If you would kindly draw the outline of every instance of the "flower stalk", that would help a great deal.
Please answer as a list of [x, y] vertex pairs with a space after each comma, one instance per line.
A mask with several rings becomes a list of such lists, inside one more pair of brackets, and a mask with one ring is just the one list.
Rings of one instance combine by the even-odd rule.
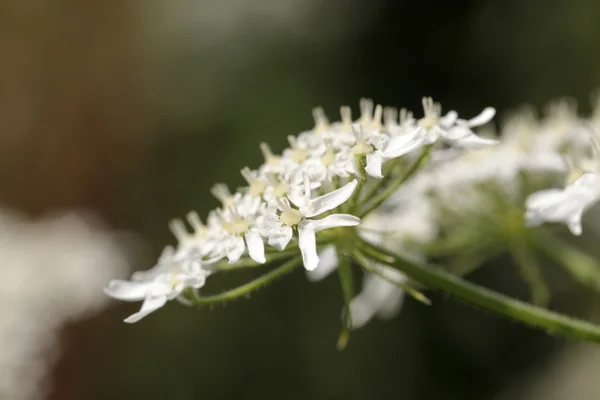
[[364, 239], [357, 242], [362, 250], [373, 260], [398, 269], [410, 277], [433, 289], [441, 290], [476, 307], [545, 331], [550, 334], [562, 336], [567, 338], [600, 343], [600, 326], [581, 320], [573, 318], [513, 299], [490, 290], [468, 282], [451, 274], [432, 268], [427, 267], [401, 258], [394, 254], [364, 241]]

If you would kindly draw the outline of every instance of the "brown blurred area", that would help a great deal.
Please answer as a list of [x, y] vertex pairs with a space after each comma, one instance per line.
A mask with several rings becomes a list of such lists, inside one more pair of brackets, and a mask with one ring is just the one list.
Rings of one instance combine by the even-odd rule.
[[0, 3], [0, 118], [0, 199], [2, 203], [35, 215], [55, 209], [70, 208], [93, 208], [110, 220], [117, 208], [115, 191], [124, 190], [122, 182], [131, 182], [147, 151], [148, 113], [144, 84], [147, 66], [138, 48], [139, 41], [135, 29], [133, 0], [110, 0], [101, 2], [10, 0]]
[[[130, 227], [135, 224], [136, 216], [132, 207], [123, 213], [123, 199], [143, 192], [143, 184], [131, 188], [131, 182], [140, 182], [139, 172], [148, 150], [149, 112], [145, 84], [148, 69], [139, 48], [133, 2], [129, 0], [107, 0], [102, 2], [14, 0], [0, 2], [0, 155], [0, 204], [35, 216], [62, 209], [79, 209], [92, 210], [110, 224]], [[79, 399], [78, 388], [84, 376], [78, 375], [77, 355], [82, 347], [93, 345], [94, 332], [99, 329], [97, 320], [93, 326], [82, 325], [63, 333], [63, 351], [52, 378], [53, 399]]]

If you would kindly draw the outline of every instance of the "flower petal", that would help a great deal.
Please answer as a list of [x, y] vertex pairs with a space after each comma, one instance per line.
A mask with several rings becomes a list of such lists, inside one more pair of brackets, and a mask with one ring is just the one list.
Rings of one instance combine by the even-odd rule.
[[353, 215], [347, 214], [332, 214], [321, 219], [317, 220], [302, 221], [306, 225], [310, 225], [315, 232], [337, 227], [343, 227], [356, 226], [360, 224], [360, 218]]
[[598, 200], [599, 192], [592, 186], [579, 186], [571, 185], [563, 190], [553, 189], [540, 191], [530, 195], [526, 202], [527, 211], [525, 215], [528, 226], [537, 226], [544, 222], [559, 222], [566, 223], [573, 234], [577, 235], [581, 235], [581, 217], [584, 211]]
[[467, 125], [470, 127], [475, 127], [484, 125], [493, 119], [496, 113], [496, 112], [495, 108], [491, 107], [486, 107], [480, 114], [474, 117], [467, 121]]
[[350, 306], [350, 313], [352, 316], [352, 328], [357, 329], [363, 327], [368, 321], [372, 319], [376, 311], [372, 304], [368, 300], [363, 294], [357, 296], [351, 301]]
[[460, 132], [461, 128], [457, 127], [452, 129], [449, 135], [457, 134], [457, 139], [453, 139], [458, 146], [465, 148], [475, 148], [493, 145], [500, 143], [497, 139], [483, 138], [477, 135], [465, 127], [463, 133], [454, 133], [456, 132]]
[[558, 189], [549, 189], [536, 192], [530, 195], [526, 200], [526, 206], [528, 209], [541, 208], [547, 207], [560, 201], [564, 200], [567, 196], [564, 190]]
[[268, 244], [278, 250], [284, 250], [290, 241], [293, 235], [293, 231], [291, 227], [285, 226], [271, 232], [269, 235]]
[[239, 237], [234, 237], [236, 238], [231, 238], [227, 244], [227, 251], [226, 255], [230, 264], [237, 262], [241, 257], [244, 252], [245, 248], [245, 244], [243, 238]]
[[350, 198], [356, 188], [358, 181], [355, 179], [348, 183], [341, 188], [311, 200], [309, 200], [305, 210], [301, 210], [303, 216], [308, 218], [322, 214], [322, 213], [333, 209], [342, 204]]
[[382, 161], [383, 163], [382, 155], [378, 152], [373, 152], [366, 155], [366, 163], [365, 172], [371, 176], [371, 177], [379, 179], [383, 178], [382, 171]]
[[339, 261], [337, 255], [335, 246], [326, 246], [319, 254], [319, 263], [316, 269], [307, 272], [308, 279], [313, 282], [322, 280], [330, 274], [334, 270], [337, 268]]
[[154, 282], [136, 282], [121, 280], [111, 280], [104, 289], [105, 294], [113, 298], [123, 301], [138, 301], [143, 300], [146, 296], [146, 294], [154, 284]]
[[440, 123], [439, 123], [442, 128], [448, 128], [452, 126], [457, 120], [458, 118], [458, 114], [456, 111], [452, 110], [445, 114], [446, 115], [441, 118], [440, 119]]
[[129, 323], [133, 323], [137, 322], [146, 316], [160, 308], [166, 304], [167, 300], [167, 296], [161, 296], [157, 297], [150, 297], [146, 298], [141, 307], [140, 311], [133, 314], [124, 320], [124, 322]]
[[262, 239], [258, 231], [250, 230], [245, 233], [245, 238], [246, 244], [250, 258], [257, 262], [262, 264], [266, 262], [264, 251], [264, 244]]
[[567, 225], [572, 234], [576, 236], [580, 236], [582, 233], [582, 226], [581, 221], [582, 213], [578, 213], [572, 216], [571, 216], [567, 222]]
[[309, 271], [316, 269], [319, 263], [319, 258], [316, 249], [316, 237], [315, 232], [311, 224], [304, 224], [298, 226], [299, 242], [299, 247], [301, 251], [303, 261], [305, 269]]
[[422, 129], [417, 129], [412, 132], [395, 136], [390, 139], [382, 153], [383, 157], [387, 159], [391, 159], [399, 157], [409, 153], [417, 149], [423, 145], [427, 136], [428, 135], [423, 134]]

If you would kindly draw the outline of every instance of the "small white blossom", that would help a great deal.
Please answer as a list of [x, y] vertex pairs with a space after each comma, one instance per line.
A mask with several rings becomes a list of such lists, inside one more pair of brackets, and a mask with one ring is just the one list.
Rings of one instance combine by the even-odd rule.
[[570, 185], [563, 189], [548, 189], [537, 192], [529, 196], [526, 202], [526, 206], [527, 210], [525, 215], [528, 226], [537, 226], [545, 222], [560, 222], [565, 223], [574, 235], [579, 235], [582, 233], [581, 220], [583, 213], [600, 199], [600, 176], [594, 173], [586, 173]]
[[278, 199], [278, 206], [280, 214], [266, 225], [269, 244], [279, 249], [284, 249], [293, 236], [293, 228], [297, 228], [299, 245], [305, 268], [310, 271], [317, 267], [319, 260], [316, 244], [316, 232], [337, 227], [357, 226], [361, 220], [353, 215], [345, 214], [333, 214], [320, 219], [312, 219], [345, 203], [353, 193], [357, 185], [357, 181], [353, 180], [341, 188], [321, 196], [311, 199], [310, 181], [305, 174], [304, 179], [304, 187], [305, 191], [303, 196], [290, 196]]
[[350, 310], [352, 317], [352, 327], [355, 329], [362, 327], [375, 316], [377, 316], [382, 319], [389, 319], [396, 315], [402, 307], [405, 292], [396, 286], [392, 281], [401, 282], [406, 281], [406, 277], [397, 270], [378, 264], [373, 267], [377, 268], [381, 276], [372, 273], [365, 275], [362, 291], [350, 302]]
[[203, 266], [201, 262], [184, 258], [176, 258], [173, 248], [167, 246], [159, 259], [157, 265], [149, 271], [134, 273], [131, 281], [119, 280], [112, 280], [104, 290], [107, 295], [116, 299], [124, 301], [144, 301], [139, 311], [124, 319], [128, 323], [134, 323], [165, 305], [167, 301], [171, 300], [179, 296], [185, 288], [192, 288], [197, 289], [203, 286], [209, 273]]
[[230, 263], [237, 262], [247, 249], [250, 257], [255, 261], [262, 264], [266, 261], [264, 253], [264, 244], [261, 236], [259, 232], [262, 217], [269, 212], [266, 204], [261, 201], [261, 198], [247, 194], [238, 199], [232, 206], [224, 210], [217, 210], [217, 216], [219, 220], [222, 235], [218, 239]]

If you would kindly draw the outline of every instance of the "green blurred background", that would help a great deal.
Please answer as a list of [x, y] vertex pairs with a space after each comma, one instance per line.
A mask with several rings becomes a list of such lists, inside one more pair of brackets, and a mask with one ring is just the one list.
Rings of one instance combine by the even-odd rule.
[[[357, 106], [359, 97], [372, 97], [376, 102], [419, 110], [420, 98], [427, 95], [468, 116], [489, 105], [497, 107], [501, 116], [525, 103], [543, 108], [550, 100], [566, 96], [578, 99], [583, 111], [589, 110], [589, 97], [600, 84], [600, 2], [592, 0], [471, 1], [335, 0], [111, 0], [101, 2], [8, 0], [0, 3], [0, 201], [36, 216], [57, 209], [83, 208], [96, 210], [112, 227], [136, 232], [149, 245], [139, 246], [136, 269], [146, 269], [171, 239], [166, 222], [193, 209], [203, 214], [217, 205], [207, 189], [221, 180], [233, 187], [243, 182], [238, 170], [262, 162], [257, 143], [265, 141], [278, 151], [285, 146], [286, 136], [312, 127], [311, 108], [321, 104], [333, 120], [342, 104]], [[388, 399], [597, 399], [595, 377], [578, 375], [581, 393], [546, 389], [551, 383], [567, 389], [574, 371], [589, 371], [600, 366], [600, 355], [590, 346], [569, 343], [476, 310], [435, 293], [431, 308], [408, 300], [400, 316], [391, 321], [373, 321], [353, 334], [347, 350], [336, 350], [342, 300], [335, 276], [313, 285], [298, 271], [246, 300], [200, 311], [173, 304], [132, 326], [120, 322], [139, 305], [118, 305], [65, 328], [61, 335], [62, 355], [52, 370], [53, 399]], [[493, 288], [525, 299], [527, 290], [507, 261], [500, 259], [468, 278]], [[570, 289], [556, 295], [553, 306], [576, 313], [594, 313], [595, 299], [580, 290]], [[211, 281], [215, 290], [241, 282], [249, 276], [224, 276]]]

